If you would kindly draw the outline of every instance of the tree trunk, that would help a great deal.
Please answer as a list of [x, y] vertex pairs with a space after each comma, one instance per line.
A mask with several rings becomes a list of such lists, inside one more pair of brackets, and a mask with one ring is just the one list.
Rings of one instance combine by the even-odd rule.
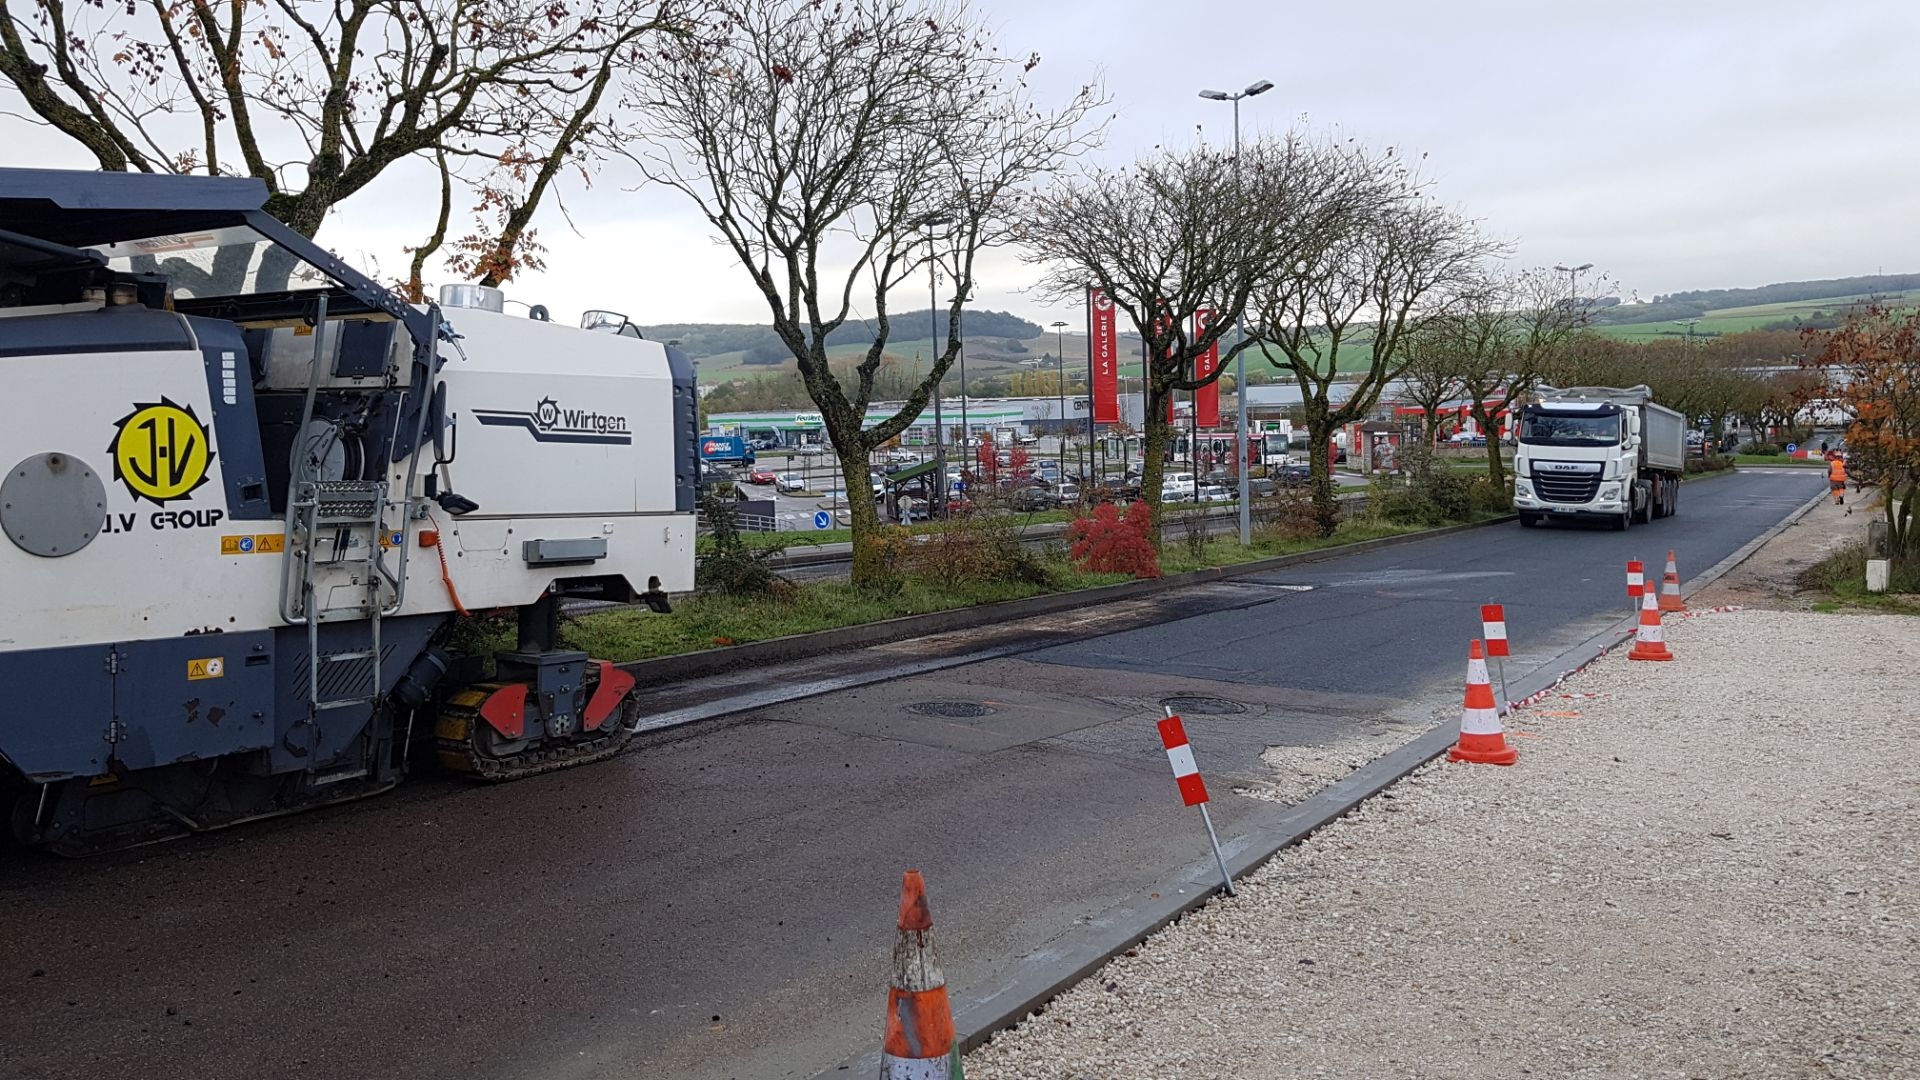
[[1488, 462], [1488, 476], [1497, 489], [1504, 489], [1506, 482], [1505, 466], [1501, 452], [1501, 442], [1496, 425], [1488, 419], [1476, 418], [1486, 437], [1486, 447]]
[[882, 585], [892, 572], [883, 560], [883, 552], [878, 540], [880, 522], [869, 476], [868, 454], [864, 449], [849, 449], [836, 440], [834, 446], [841, 473], [852, 534], [853, 558], [849, 581], [858, 588]]
[[1331, 536], [1338, 526], [1338, 506], [1335, 495], [1329, 449], [1334, 433], [1329, 412], [1323, 403], [1310, 395], [1304, 403], [1309, 434], [1309, 460], [1312, 498], [1316, 525], [1321, 536]]
[[1165, 473], [1164, 459], [1171, 433], [1165, 418], [1167, 395], [1172, 391], [1165, 391], [1159, 394], [1149, 393], [1144, 421], [1141, 498], [1147, 502], [1152, 516], [1156, 538], [1158, 537], [1162, 510], [1162, 485]]
[[1430, 448], [1434, 447], [1437, 443], [1441, 419], [1435, 410], [1429, 408], [1422, 418], [1422, 431], [1426, 446]]

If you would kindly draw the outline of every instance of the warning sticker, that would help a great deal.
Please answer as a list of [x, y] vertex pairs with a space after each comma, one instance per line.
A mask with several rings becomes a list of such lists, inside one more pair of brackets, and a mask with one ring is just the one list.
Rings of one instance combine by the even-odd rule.
[[189, 659], [187, 667], [187, 677], [190, 681], [221, 678], [224, 674], [224, 659], [220, 657]]
[[223, 535], [220, 539], [220, 554], [225, 555], [241, 555], [261, 553], [279, 553], [285, 550], [285, 538], [283, 534], [255, 534], [253, 535]]

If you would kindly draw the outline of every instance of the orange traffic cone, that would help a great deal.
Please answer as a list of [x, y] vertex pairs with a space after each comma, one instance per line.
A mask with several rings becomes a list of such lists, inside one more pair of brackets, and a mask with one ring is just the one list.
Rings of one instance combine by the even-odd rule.
[[1634, 645], [1628, 655], [1633, 660], [1668, 661], [1676, 659], [1664, 644], [1661, 617], [1655, 595], [1651, 590], [1644, 594]]
[[1475, 638], [1470, 647], [1467, 684], [1458, 743], [1449, 751], [1448, 760], [1511, 766], [1517, 759], [1518, 751], [1507, 743], [1489, 679], [1481, 641]]
[[918, 870], [906, 870], [904, 877], [883, 1047], [881, 1080], [947, 1080], [954, 1041], [954, 1026], [943, 975], [931, 940], [932, 921], [923, 878]]
[[1687, 610], [1680, 592], [1680, 586], [1674, 550], [1669, 549], [1659, 597], [1659, 610], [1664, 613], [1671, 612], [1683, 612]]

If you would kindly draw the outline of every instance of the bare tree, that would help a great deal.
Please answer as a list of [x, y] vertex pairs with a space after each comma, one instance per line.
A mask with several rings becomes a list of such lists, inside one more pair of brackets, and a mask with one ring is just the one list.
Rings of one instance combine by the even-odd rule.
[[[641, 69], [637, 105], [646, 138], [631, 151], [650, 177], [686, 193], [737, 257], [771, 309], [776, 332], [797, 363], [845, 474], [854, 538], [853, 582], [876, 583], [886, 573], [874, 540], [879, 518], [866, 477], [870, 453], [918, 419], [958, 353], [961, 304], [973, 288], [975, 255], [1005, 237], [1007, 214], [1024, 184], [1056, 169], [1090, 144], [1087, 119], [1103, 100], [1096, 88], [1085, 87], [1058, 111], [1042, 111], [1031, 99], [1023, 79], [1038, 60], [999, 54], [965, 4], [907, 0], [856, 0], [832, 5], [801, 0], [743, 0], [717, 39], [664, 48]], [[931, 263], [945, 274], [947, 335], [932, 364], [900, 407], [870, 427], [864, 423], [891, 330], [888, 312], [893, 291], [926, 282]], [[873, 341], [848, 379], [828, 365], [828, 335], [855, 315], [864, 306]]]
[[1430, 446], [1437, 442], [1442, 419], [1440, 408], [1462, 396], [1462, 384], [1460, 374], [1464, 367], [1458, 347], [1459, 339], [1447, 326], [1436, 324], [1427, 326], [1409, 337], [1405, 347], [1405, 361], [1400, 367], [1398, 397], [1421, 409], [1423, 441]]
[[[1342, 148], [1290, 137], [1251, 143], [1236, 162], [1232, 155], [1208, 149], [1159, 153], [1125, 169], [1092, 170], [1030, 199], [1021, 225], [1029, 260], [1046, 267], [1041, 290], [1061, 298], [1082, 296], [1086, 287], [1098, 287], [1127, 315], [1142, 338], [1147, 358], [1142, 495], [1158, 514], [1170, 428], [1166, 412], [1176, 390], [1193, 391], [1220, 378], [1234, 357], [1257, 342], [1248, 335], [1226, 343], [1235, 324], [1241, 321], [1259, 282], [1277, 265], [1289, 265], [1322, 247], [1378, 202], [1378, 178]], [[1212, 373], [1197, 375], [1196, 359], [1225, 344]], [[1195, 312], [1211, 311], [1207, 327], [1196, 331]]]
[[[1354, 216], [1347, 227], [1298, 261], [1272, 265], [1256, 295], [1254, 311], [1265, 341], [1280, 354], [1274, 365], [1291, 371], [1299, 388], [1311, 445], [1312, 495], [1319, 527], [1329, 535], [1338, 523], [1327, 447], [1339, 427], [1366, 417], [1405, 361], [1406, 344], [1425, 324], [1454, 310], [1479, 281], [1482, 262], [1502, 249], [1481, 235], [1472, 221], [1427, 199], [1412, 174], [1393, 156], [1350, 147], [1346, 152], [1374, 177], [1383, 197], [1371, 212]], [[1340, 403], [1333, 400], [1336, 384], [1346, 391]]]
[[606, 101], [609, 84], [654, 36], [689, 34], [698, 24], [705, 0], [264, 0], [132, 0], [113, 4], [67, 0], [0, 0], [0, 72], [37, 119], [85, 147], [103, 170], [252, 176], [268, 185], [268, 211], [304, 235], [315, 235], [332, 209], [411, 156], [431, 162], [443, 178], [440, 214], [424, 252], [441, 247], [452, 203], [447, 187], [457, 179], [475, 193], [476, 231], [458, 243], [475, 275], [494, 282], [511, 274], [531, 236], [532, 213], [568, 166], [585, 170], [623, 135]]
[[1489, 275], [1481, 288], [1470, 291], [1449, 322], [1460, 345], [1462, 387], [1471, 417], [1487, 436], [1488, 475], [1496, 487], [1504, 488], [1506, 479], [1499, 435], [1502, 418], [1544, 381], [1575, 334], [1588, 324], [1595, 299], [1569, 296], [1562, 292], [1556, 273], [1539, 268], [1515, 274], [1497, 271]]

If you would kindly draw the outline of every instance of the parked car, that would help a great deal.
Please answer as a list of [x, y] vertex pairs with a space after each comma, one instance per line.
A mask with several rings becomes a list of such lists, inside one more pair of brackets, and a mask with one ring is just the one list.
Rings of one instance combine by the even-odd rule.
[[1076, 483], [1064, 482], [1056, 485], [1052, 493], [1056, 506], [1071, 506], [1079, 503], [1081, 499], [1081, 489]]
[[1455, 447], [1483, 447], [1487, 444], [1485, 436], [1476, 432], [1461, 431], [1453, 434], [1448, 441], [1449, 445]]
[[1224, 502], [1233, 501], [1236, 495], [1224, 486], [1213, 484], [1200, 486], [1198, 496], [1201, 501], [1210, 502]]
[[796, 452], [800, 455], [809, 457], [820, 456], [825, 453], [825, 449], [820, 443], [807, 443], [798, 447]]
[[1050, 509], [1055, 505], [1054, 495], [1048, 489], [1038, 486], [1028, 485], [1014, 488], [1009, 495], [1008, 504], [1013, 510], [1021, 512], [1032, 512]]
[[1269, 477], [1274, 483], [1283, 488], [1295, 488], [1308, 485], [1311, 480], [1311, 467], [1304, 464], [1286, 464], [1269, 469]]
[[764, 468], [756, 468], [748, 474], [747, 483], [755, 485], [770, 485], [776, 483], [776, 475], [772, 470]]

